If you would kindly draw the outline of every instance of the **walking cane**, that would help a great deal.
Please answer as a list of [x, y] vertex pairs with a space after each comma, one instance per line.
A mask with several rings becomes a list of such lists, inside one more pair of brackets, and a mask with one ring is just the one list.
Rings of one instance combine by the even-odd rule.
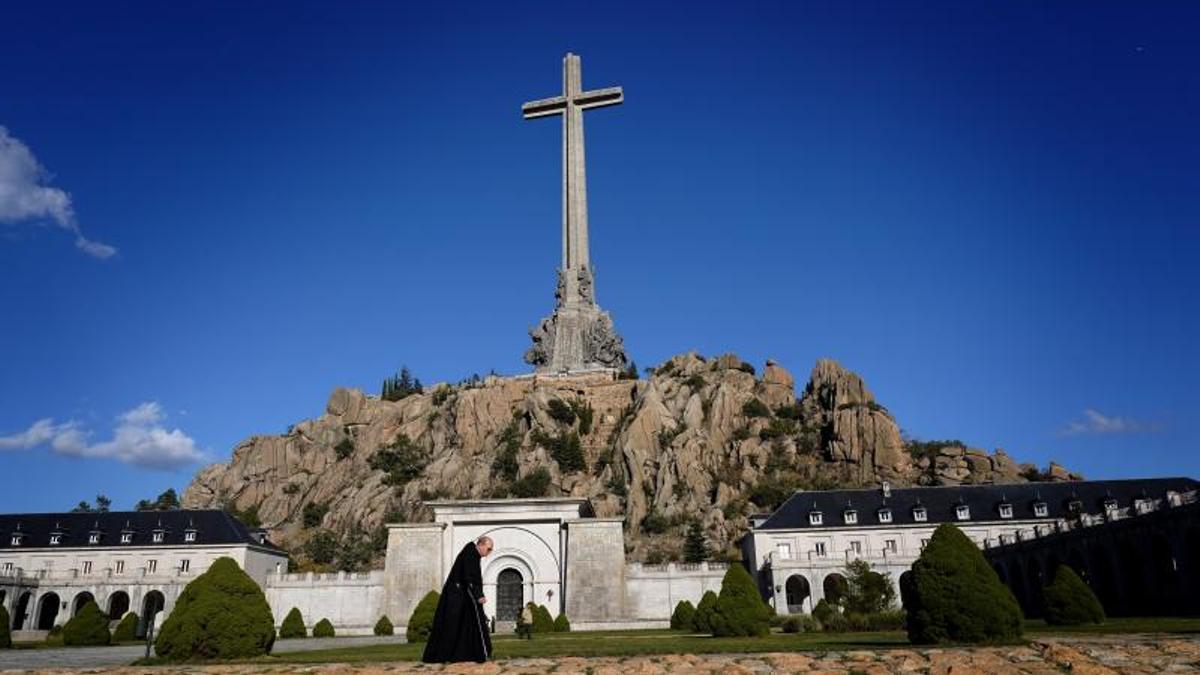
[[485, 656], [485, 660], [490, 658], [490, 654], [487, 646], [487, 642], [483, 633], [482, 620], [479, 613], [479, 601], [474, 597], [472, 585], [468, 584], [468, 590], [472, 603], [475, 608], [475, 612], [477, 620], [477, 627], [479, 631], [481, 642]]

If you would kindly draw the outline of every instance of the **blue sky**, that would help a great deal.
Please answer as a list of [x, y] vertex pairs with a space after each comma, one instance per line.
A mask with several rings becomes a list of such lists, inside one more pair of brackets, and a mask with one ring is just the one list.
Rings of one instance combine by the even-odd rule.
[[593, 3], [30, 3], [6, 9], [0, 39], [0, 390], [0, 511], [58, 510], [103, 491], [125, 508], [170, 486], [182, 489], [203, 460], [226, 459], [237, 441], [319, 415], [333, 386], [377, 389], [382, 378], [406, 363], [427, 383], [487, 372], [522, 373], [527, 329], [550, 310], [558, 254], [560, 130], [557, 120], [522, 121], [520, 103], [558, 93], [563, 52], [581, 53], [585, 87], [624, 86], [625, 105], [587, 113], [589, 192], [597, 294], [642, 367], [687, 350], [777, 359], [803, 381], [816, 358], [831, 356], [862, 375], [908, 433], [924, 439], [952, 437], [1041, 464], [1053, 458], [1092, 477], [1200, 474], [1195, 435], [1200, 228], [1200, 44], [1194, 39], [1200, 8], [1193, 3], [1015, 2], [995, 3], [700, 3], [687, 6]]

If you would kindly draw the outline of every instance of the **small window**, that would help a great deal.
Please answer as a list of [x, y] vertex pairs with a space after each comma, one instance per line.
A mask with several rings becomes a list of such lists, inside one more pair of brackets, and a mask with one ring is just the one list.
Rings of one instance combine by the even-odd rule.
[[11, 576], [13, 571], [14, 565], [12, 562], [5, 562], [3, 570], [5, 576]]
[[913, 518], [915, 522], [927, 522], [927, 509], [923, 506], [915, 506], [912, 511]]
[[814, 545], [814, 551], [817, 557], [826, 557], [826, 544], [823, 542], [816, 542]]
[[1083, 505], [1081, 501], [1077, 500], [1072, 500], [1068, 502], [1068, 510], [1072, 513], [1079, 514], [1083, 509]]
[[928, 544], [930, 540], [929, 538], [922, 538], [920, 543], [920, 547], [922, 551], [925, 549]]
[[956, 506], [955, 515], [958, 520], [968, 520], [970, 517], [970, 510], [968, 505], [961, 504]]
[[10, 544], [13, 546], [21, 546], [22, 536], [18, 534], [14, 534], [11, 538]]
[[1046, 502], [1042, 501], [1038, 501], [1033, 504], [1034, 515], [1037, 517], [1046, 517], [1048, 514], [1048, 506]]
[[884, 548], [885, 552], [893, 554], [897, 552], [897, 541], [894, 539], [889, 539], [884, 541]]
[[1106, 512], [1110, 512], [1118, 510], [1118, 504], [1116, 500], [1111, 498], [1104, 500], [1103, 505]]
[[127, 544], [132, 542], [133, 536], [133, 532], [121, 532], [120, 542], [123, 544]]
[[152, 533], [152, 543], [162, 543], [164, 540], [165, 533], [162, 531], [156, 531]]
[[791, 545], [787, 543], [778, 543], [777, 546], [777, 552], [780, 559], [786, 560], [791, 559]]
[[861, 554], [861, 541], [850, 541], [850, 551], [855, 554]]
[[125, 560], [117, 560], [115, 563], [115, 574], [123, 574], [125, 565]]
[[1012, 504], [1008, 503], [1001, 503], [999, 506], [999, 514], [1002, 519], [1011, 519], [1013, 516], [1013, 508]]
[[186, 531], [184, 535], [184, 541], [188, 543], [195, 542], [196, 540], [196, 531]]
[[94, 532], [89, 534], [88, 543], [94, 545], [100, 543], [100, 533]]
[[844, 524], [857, 524], [857, 511], [849, 509], [844, 512]]
[[151, 559], [147, 561], [147, 571], [150, 573], [155, 573], [157, 568], [157, 560]]
[[818, 511], [811, 511], [809, 514], [809, 519], [810, 525], [817, 526], [822, 525], [823, 521], [823, 517], [822, 512]]
[[50, 535], [50, 539], [49, 541], [50, 545], [59, 545], [61, 542], [61, 534], [54, 533]]
[[190, 560], [186, 559], [182, 559], [180, 562], [180, 566], [179, 569], [181, 573], [187, 573], [190, 569]]
[[1003, 546], [1009, 543], [1008, 535], [1000, 534], [998, 537], [998, 541], [1001, 546]]
[[86, 575], [91, 574], [93, 562], [89, 560], [82, 563], [82, 573]]
[[880, 523], [892, 523], [892, 513], [891, 508], [880, 508], [877, 514]]

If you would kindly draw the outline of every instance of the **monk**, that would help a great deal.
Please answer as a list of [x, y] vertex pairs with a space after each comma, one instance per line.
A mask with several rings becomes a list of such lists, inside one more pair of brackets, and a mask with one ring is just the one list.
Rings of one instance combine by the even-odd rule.
[[486, 662], [491, 655], [491, 644], [482, 605], [486, 602], [482, 587], [481, 560], [492, 552], [493, 542], [489, 537], [482, 536], [473, 543], [468, 543], [458, 555], [444, 584], [422, 660], [427, 663], [436, 663], [469, 661]]

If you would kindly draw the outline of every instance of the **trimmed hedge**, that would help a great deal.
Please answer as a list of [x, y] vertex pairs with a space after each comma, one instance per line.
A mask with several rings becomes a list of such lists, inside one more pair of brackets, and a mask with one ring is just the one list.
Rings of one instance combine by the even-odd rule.
[[108, 618], [94, 601], [88, 601], [63, 627], [62, 637], [64, 646], [102, 646], [111, 644], [111, 635], [108, 628]]
[[248, 658], [269, 653], [275, 641], [274, 620], [262, 590], [231, 558], [222, 557], [215, 560], [208, 570], [189, 583], [180, 595], [173, 610], [164, 623], [155, 641], [156, 654], [163, 659], [177, 661], [208, 659]]
[[288, 612], [279, 629], [279, 638], [283, 639], [302, 638], [307, 638], [307, 630], [303, 620], [302, 614], [298, 608], [294, 607]]
[[570, 632], [571, 628], [568, 618], [565, 613], [561, 613], [554, 619], [553, 626], [553, 632]]
[[697, 606], [696, 611], [693, 617], [692, 627], [694, 631], [701, 632], [711, 632], [712, 628], [711, 622], [714, 608], [718, 600], [717, 594], [711, 590], [705, 592]]
[[946, 522], [938, 527], [902, 584], [901, 593], [907, 616], [907, 630], [910, 641], [916, 644], [955, 642], [969, 643], [1014, 641], [1021, 637], [1023, 626], [1023, 617], [1018, 603], [1007, 587], [1003, 585], [976, 545], [954, 525]]
[[8, 649], [12, 647], [11, 632], [10, 628], [11, 622], [10, 616], [4, 606], [0, 603], [0, 649]]
[[1045, 620], [1049, 625], [1077, 625], [1087, 623], [1104, 623], [1105, 613], [1102, 605], [1094, 593], [1070, 566], [1060, 564], [1055, 572], [1053, 581], [1045, 587], [1043, 594], [1045, 605]]
[[547, 633], [554, 632], [554, 620], [545, 606], [537, 605], [533, 608], [533, 633]]
[[437, 591], [429, 591], [415, 607], [409, 619], [406, 629], [406, 637], [408, 642], [427, 642], [440, 596]]
[[694, 606], [687, 600], [683, 600], [677, 604], [671, 616], [670, 623], [670, 628], [677, 630], [691, 630], [693, 626], [693, 621], [696, 610]]
[[132, 611], [126, 613], [122, 618], [113, 632], [112, 637], [113, 642], [127, 642], [137, 640], [136, 630], [138, 623], [138, 615]]
[[786, 617], [782, 624], [782, 632], [787, 633], [815, 632], [821, 629], [818, 623], [813, 617], [806, 615], [795, 615]]
[[839, 614], [835, 606], [823, 598], [819, 601], [812, 611], [812, 617], [823, 626], [829, 622], [832, 616]]
[[763, 636], [768, 634], [770, 630], [769, 608], [763, 601], [753, 580], [745, 568], [739, 564], [732, 564], [728, 569], [723, 579], [721, 590], [713, 610], [710, 622], [712, 634], [717, 637], [740, 636]]
[[376, 623], [373, 630], [374, 635], [379, 636], [390, 636], [394, 634], [394, 627], [389, 618], [385, 614]]
[[312, 636], [315, 638], [322, 638], [335, 637], [335, 630], [333, 625], [327, 618], [323, 618], [313, 627]]

